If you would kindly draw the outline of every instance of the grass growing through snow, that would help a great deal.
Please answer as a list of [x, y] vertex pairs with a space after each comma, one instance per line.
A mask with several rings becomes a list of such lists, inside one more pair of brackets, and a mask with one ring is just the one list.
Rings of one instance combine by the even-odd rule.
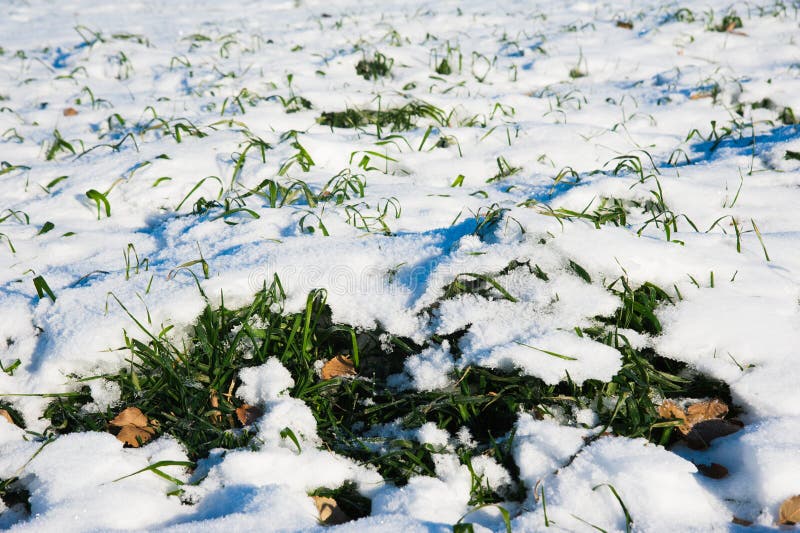
[[379, 52], [375, 52], [372, 59], [367, 59], [366, 56], [358, 62], [355, 69], [357, 74], [367, 80], [374, 80], [383, 77], [389, 76], [394, 60]]
[[350, 108], [343, 111], [323, 112], [317, 120], [318, 124], [339, 128], [362, 128], [372, 124], [380, 128], [389, 128], [393, 131], [407, 131], [416, 127], [417, 119], [426, 118], [438, 125], [443, 126], [447, 124], [447, 117], [443, 110], [432, 105], [421, 101], [412, 101], [402, 106], [384, 109], [364, 109]]
[[[713, 395], [730, 401], [726, 386], [692, 372], [684, 365], [659, 356], [651, 350], [634, 348], [619, 330], [623, 328], [646, 334], [657, 334], [662, 330], [653, 310], [672, 301], [667, 292], [649, 283], [635, 289], [622, 277], [607, 288], [620, 298], [620, 306], [615, 315], [597, 318], [595, 327], [575, 330], [621, 351], [624, 365], [609, 383], [590, 379], [579, 387], [568, 378], [557, 384], [547, 384], [537, 377], [475, 366], [456, 367], [449, 387], [429, 392], [392, 387], [387, 377], [402, 371], [405, 359], [423, 348], [407, 339], [393, 337], [378, 329], [364, 332], [332, 322], [324, 291], [309, 293], [304, 310], [292, 314], [283, 312], [284, 294], [278, 278], [258, 292], [250, 306], [234, 310], [209, 305], [198, 318], [189, 338], [179, 342], [170, 339], [168, 328], [155, 334], [139, 321], [140, 333], [124, 337], [130, 354], [128, 366], [116, 374], [91, 377], [116, 383], [122, 392], [119, 404], [103, 413], [86, 413], [80, 407], [91, 400], [87, 386], [67, 397], [58, 397], [44, 413], [51, 421], [50, 433], [90, 430], [103, 431], [115, 413], [128, 406], [138, 407], [147, 415], [158, 432], [172, 434], [184, 444], [192, 461], [206, 456], [212, 448], [258, 447], [257, 434], [237, 421], [236, 410], [243, 402], [236, 397], [239, 370], [277, 357], [296, 381], [289, 394], [306, 402], [317, 420], [318, 434], [326, 448], [374, 467], [389, 481], [401, 485], [414, 475], [435, 475], [434, 454], [455, 452], [473, 474], [471, 506], [524, 499], [524, 492], [512, 454], [515, 423], [520, 412], [531, 412], [537, 417], [557, 415], [568, 420], [577, 409], [594, 408], [605, 428], [617, 434], [669, 444], [674, 423], [659, 421], [656, 404], [663, 398]], [[490, 275], [464, 274], [456, 277], [445, 290], [444, 299], [469, 292], [484, 297], [516, 299]], [[450, 450], [416, 441], [412, 431], [429, 421], [453, 435], [466, 427], [474, 440]], [[488, 455], [506, 468], [514, 479], [510, 486], [490, 487], [471, 467], [472, 457]], [[352, 357], [358, 374], [321, 380], [315, 364], [343, 354]], [[320, 488], [319, 495], [335, 492], [349, 501], [351, 517], [369, 514], [369, 502], [347, 487]], [[467, 329], [442, 337], [433, 337], [430, 344], [448, 341], [457, 360], [461, 355], [457, 344]], [[530, 274], [546, 281], [549, 276], [537, 266], [513, 261], [504, 271], [527, 268]], [[586, 271], [575, 263], [573, 274], [591, 282]], [[296, 440], [291, 426], [281, 436]]]

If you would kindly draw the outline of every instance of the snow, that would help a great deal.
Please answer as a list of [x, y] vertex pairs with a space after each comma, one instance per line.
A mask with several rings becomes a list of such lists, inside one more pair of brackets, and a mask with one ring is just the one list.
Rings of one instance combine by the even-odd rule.
[[239, 377], [241, 384], [237, 389], [236, 395], [249, 404], [254, 405], [278, 398], [294, 385], [294, 381], [290, 373], [280, 362], [276, 357], [271, 357], [262, 365], [255, 367], [248, 367], [240, 370]]
[[[627, 440], [612, 438], [602, 438], [588, 447], [569, 465], [543, 484], [546, 501], [547, 520], [567, 530], [574, 531], [593, 530], [587, 522], [608, 531], [626, 531], [626, 519], [620, 503], [610, 488], [614, 488], [635, 522], [636, 529], [643, 531], [704, 531], [725, 530], [732, 517], [722, 504], [705, 491], [693, 474], [697, 470], [691, 463], [642, 439]], [[517, 519], [516, 525], [522, 530], [537, 530], [545, 526], [545, 505], [537, 511]]]
[[[191, 473], [177, 465], [160, 469], [185, 484], [179, 498], [175, 484], [148, 471], [125, 477], [159, 461], [187, 461], [182, 444], [165, 435], [138, 449], [125, 448], [109, 433], [79, 432], [44, 441], [46, 396], [89, 386], [93, 413], [115, 406], [121, 391], [100, 379], [74, 381], [115, 371], [125, 365], [124, 337], [141, 333], [132, 318], [180, 343], [207, 302], [244, 306], [277, 273], [287, 293], [286, 311], [300, 310], [310, 290], [324, 287], [334, 321], [408, 337], [426, 347], [389, 380], [398, 390], [435, 391], [453, 386], [452, 372], [473, 365], [519, 371], [549, 383], [608, 381], [621, 369], [621, 352], [578, 333], [620, 305], [608, 286], [623, 275], [634, 288], [649, 281], [680, 297], [655, 311], [663, 330], [658, 336], [620, 330], [636, 349], [646, 347], [727, 383], [745, 428], [700, 452], [600, 434], [597, 415], [590, 408], [542, 420], [519, 412], [510, 448], [526, 493], [522, 503], [506, 502], [516, 531], [541, 531], [546, 519], [563, 530], [626, 530], [615, 487], [639, 531], [729, 531], [734, 515], [772, 529], [782, 500], [799, 492], [800, 318], [800, 162], [788, 153], [800, 151], [800, 128], [779, 121], [781, 109], [800, 111], [796, 8], [778, 3], [732, 4], [716, 0], [692, 7], [695, 22], [675, 21], [680, 2], [508, 2], [496, 6], [474, 0], [384, 2], [378, 7], [350, 0], [278, 2], [137, 0], [117, 3], [31, 1], [6, 4], [0, 26], [0, 361], [5, 371], [0, 372], [0, 400], [24, 419], [24, 431], [0, 417], [0, 481], [17, 477], [30, 495], [30, 512], [0, 500], [0, 527], [18, 531], [177, 530], [322, 530], [309, 491], [353, 482], [372, 502], [372, 515], [335, 528], [342, 531], [447, 531], [463, 517], [480, 531], [506, 528], [497, 508], [470, 506], [472, 475], [456, 452], [475, 443], [466, 427], [454, 435], [429, 423], [410, 431], [395, 424], [374, 428], [375, 434], [415, 440], [435, 448], [436, 476], [416, 476], [398, 488], [370, 467], [323, 448], [311, 408], [288, 394], [295, 381], [277, 358], [239, 372], [238, 398], [264, 411], [252, 425], [259, 444], [252, 449], [216, 450]], [[452, 113], [449, 125], [426, 130], [427, 122], [384, 145], [371, 133], [319, 125], [320, 112], [407, 103], [406, 93]], [[364, 198], [271, 206], [268, 198], [250, 197], [245, 211], [192, 213], [198, 199], [232, 201], [266, 179], [302, 180], [318, 193], [336, 176], [358, 175], [366, 184]], [[623, 226], [556, 219], [553, 210], [593, 213], [603, 198], [617, 198], [632, 209]], [[512, 296], [463, 294], [442, 300], [447, 284], [489, 275]], [[394, 59], [391, 78], [374, 81], [355, 76], [355, 64], [375, 50]], [[470, 466], [500, 494], [512, 475], [492, 457], [478, 454]], [[678, 219], [669, 236], [636, 207], [660, 197]], [[298, 148], [281, 135], [291, 130], [314, 160], [306, 172], [297, 161], [286, 167]], [[731, 472], [723, 481], [702, 477], [692, 463], [723, 463]], [[706, 31], [734, 8], [745, 26], [733, 32]], [[251, 147], [236, 177], [235, 164], [254, 135], [273, 147], [263, 156]], [[180, 142], [157, 127], [156, 116], [186, 125]], [[279, 100], [297, 94], [314, 106], [288, 114]], [[433, 71], [448, 50], [461, 69], [446, 77]], [[626, 154], [639, 156], [643, 173], [613, 171]], [[107, 194], [110, 218], [85, 194], [92, 189]], [[57, 300], [37, 297], [33, 278], [43, 276]], [[494, 209], [505, 209], [497, 225], [479, 228], [478, 221]], [[56, 132], [72, 146], [47, 158]], [[521, 171], [495, 181], [501, 159]], [[210, 268], [207, 280], [197, 265], [180, 268], [202, 256]], [[738, 104], [772, 103], [737, 114]], [[457, 344], [442, 338], [467, 329]], [[192, 123], [207, 136], [190, 135]], [[570, 264], [586, 269], [588, 282]]]
[[452, 382], [450, 375], [455, 366], [448, 341], [444, 341], [440, 347], [430, 347], [417, 354], [410, 356], [404, 363], [405, 371], [408, 375], [414, 388], [418, 390], [433, 390], [445, 388]]
[[[166, 495], [174, 484], [152, 474], [122, 478], [161, 460], [186, 461], [186, 457], [180, 446], [174, 439], [162, 438], [144, 448], [123, 450], [122, 443], [108, 433], [82, 433], [66, 435], [43, 447], [24, 469], [30, 497], [32, 519], [16, 526], [19, 531], [38, 531], [55, 528], [67, 531], [84, 531], [90, 529], [111, 529], [122, 523], [128, 528], [148, 528], [188, 511], [177, 500]], [[27, 443], [26, 449], [16, 456], [29, 458], [40, 448], [41, 444]], [[181, 467], [165, 466], [162, 471], [174, 477], [186, 479]], [[15, 458], [4, 459], [3, 478], [8, 475], [7, 467]]]

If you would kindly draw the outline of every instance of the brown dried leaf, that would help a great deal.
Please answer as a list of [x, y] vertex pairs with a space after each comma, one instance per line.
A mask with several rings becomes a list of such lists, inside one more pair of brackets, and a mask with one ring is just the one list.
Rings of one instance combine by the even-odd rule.
[[217, 391], [212, 389], [210, 393], [210, 398], [209, 400], [210, 406], [214, 408], [214, 409], [210, 411], [209, 415], [213, 423], [221, 423], [223, 419], [222, 412], [218, 409], [219, 405], [219, 397]]
[[71, 107], [68, 107], [63, 110], [63, 116], [74, 116], [78, 114], [77, 110]]
[[721, 437], [729, 435], [739, 431], [742, 427], [741, 423], [736, 423], [735, 421], [720, 419], [712, 419], [699, 422], [693, 425], [691, 430], [686, 436], [687, 444], [691, 449], [700, 450], [708, 448], [712, 440]]
[[684, 412], [677, 404], [670, 400], [664, 400], [658, 408], [659, 415], [663, 418], [669, 418], [686, 419], [686, 416]]
[[137, 448], [150, 440], [155, 433], [155, 429], [148, 427], [142, 427], [131, 425], [125, 425], [116, 436], [117, 439], [132, 447]]
[[685, 435], [690, 431], [691, 426], [686, 419], [686, 414], [677, 404], [670, 400], [665, 400], [658, 408], [658, 413], [660, 417], [667, 419], [677, 419], [685, 421], [677, 428]]
[[109, 425], [120, 428], [116, 436], [117, 439], [130, 446], [137, 447], [149, 441], [155, 435], [156, 430], [149, 425], [149, 420], [138, 407], [128, 407], [118, 414], [114, 419], [109, 422]]
[[734, 516], [732, 520], [732, 523], [739, 525], [746, 526], [750, 526], [754, 523], [752, 521], [735, 516]]
[[131, 425], [133, 426], [144, 427], [148, 426], [148, 419], [138, 407], [128, 407], [118, 414], [114, 419], [109, 422], [109, 424], [118, 427], [122, 427]]
[[341, 524], [350, 521], [349, 516], [344, 513], [339, 507], [335, 499], [328, 497], [316, 496], [312, 496], [313, 499], [318, 511], [320, 522], [327, 525], [332, 525]]
[[696, 100], [706, 98], [710, 98], [713, 96], [711, 92], [695, 92], [697, 93], [693, 93], [689, 96], [690, 100]]
[[260, 408], [246, 404], [244, 404], [236, 409], [236, 415], [240, 423], [245, 426], [251, 424], [261, 416], [263, 412]]
[[677, 419], [685, 421], [678, 428], [683, 435], [688, 435], [695, 424], [703, 421], [717, 419], [728, 413], [728, 406], [717, 398], [709, 401], [697, 402], [687, 407], [685, 411], [674, 402], [670, 400], [666, 400], [659, 406], [658, 411], [660, 417], [668, 419]]
[[357, 375], [352, 360], [348, 357], [340, 355], [327, 361], [322, 367], [321, 374], [323, 380], [327, 380], [342, 376], [348, 376]]
[[708, 401], [695, 403], [687, 407], [686, 411], [689, 424], [694, 424], [698, 422], [722, 417], [728, 413], [728, 406], [719, 400], [715, 399]]
[[779, 511], [779, 518], [778, 523], [784, 525], [790, 525], [800, 523], [800, 495], [795, 495], [785, 500], [782, 504]]
[[15, 424], [10, 414], [7, 410], [4, 409], [0, 409], [0, 418], [3, 418], [13, 425]]
[[628, 30], [632, 30], [634, 26], [632, 22], [620, 20], [616, 22], [616, 26], [619, 28], [628, 29]]
[[699, 472], [705, 476], [714, 479], [721, 479], [727, 476], [729, 472], [727, 468], [721, 464], [715, 463], [708, 464], [697, 464], [696, 466]]

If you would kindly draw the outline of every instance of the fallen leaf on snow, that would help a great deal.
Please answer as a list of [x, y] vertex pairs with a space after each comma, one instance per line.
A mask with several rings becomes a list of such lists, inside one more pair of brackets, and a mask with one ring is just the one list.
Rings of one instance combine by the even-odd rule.
[[117, 439], [130, 446], [136, 448], [150, 440], [155, 434], [155, 429], [150, 426], [148, 418], [142, 412], [138, 407], [128, 407], [118, 414], [109, 424], [120, 429], [116, 436]]
[[10, 414], [7, 410], [3, 409], [0, 409], [0, 418], [4, 418], [6, 420], [11, 424], [14, 425], [14, 422]]
[[321, 370], [321, 376], [323, 380], [327, 380], [342, 376], [348, 376], [357, 375], [352, 360], [348, 357], [340, 355], [327, 361], [323, 366]]
[[68, 107], [63, 110], [63, 116], [74, 116], [78, 114], [77, 110], [71, 107]]
[[263, 413], [261, 409], [255, 406], [253, 406], [246, 404], [244, 404], [236, 409], [236, 415], [240, 423], [245, 426], [251, 424], [260, 417]]
[[785, 500], [782, 504], [779, 511], [779, 519], [778, 523], [784, 525], [790, 525], [800, 523], [800, 495], [795, 495]]
[[752, 521], [738, 517], [734, 516], [732, 520], [732, 523], [739, 525], [746, 526], [750, 526], [754, 523]]
[[325, 524], [330, 525], [342, 524], [349, 521], [350, 519], [338, 506], [337, 502], [333, 498], [320, 496], [312, 496], [313, 499], [318, 511], [320, 521]]

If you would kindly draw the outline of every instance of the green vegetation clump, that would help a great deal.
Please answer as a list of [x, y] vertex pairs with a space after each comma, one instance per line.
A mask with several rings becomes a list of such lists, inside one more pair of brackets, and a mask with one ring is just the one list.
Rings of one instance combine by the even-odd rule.
[[394, 131], [407, 131], [415, 128], [418, 119], [426, 118], [441, 126], [447, 124], [447, 118], [443, 110], [421, 101], [412, 101], [400, 107], [374, 110], [350, 108], [343, 111], [323, 112], [317, 120], [318, 124], [340, 128], [361, 128], [372, 125], [382, 128], [388, 128]]
[[714, 27], [714, 30], [718, 32], [729, 32], [744, 27], [741, 19], [734, 11], [724, 16], [719, 25]]
[[366, 59], [366, 57], [358, 62], [355, 69], [357, 74], [367, 80], [375, 80], [381, 77], [385, 77], [389, 76], [394, 60], [386, 57], [386, 56], [379, 52], [375, 52], [372, 59]]
[[448, 75], [452, 74], [452, 68], [448, 61], [445, 57], [437, 66], [435, 70], [437, 74], [444, 75]]
[[[126, 335], [126, 349], [130, 351], [129, 365], [117, 373], [92, 377], [114, 383], [122, 390], [119, 403], [103, 413], [87, 413], [80, 407], [91, 400], [88, 387], [55, 399], [44, 415], [51, 420], [50, 433], [107, 429], [109, 421], [124, 407], [139, 407], [157, 433], [170, 433], [184, 444], [192, 461], [203, 458], [214, 448], [257, 446], [254, 434], [236, 411], [247, 407], [237, 397], [240, 370], [276, 356], [289, 371], [295, 383], [289, 395], [305, 402], [316, 418], [318, 435], [326, 449], [375, 467], [386, 480], [402, 486], [412, 475], [435, 475], [434, 455], [448, 450], [401, 435], [431, 422], [454, 435], [466, 428], [473, 440], [454, 449], [463, 464], [471, 468], [471, 459], [481, 454], [492, 457], [512, 474], [511, 486], [489, 488], [479, 475], [473, 474], [472, 506], [524, 498], [524, 491], [513, 456], [514, 424], [522, 411], [538, 417], [553, 416], [569, 424], [577, 410], [589, 408], [597, 412], [604, 431], [669, 444], [678, 421], [664, 421], [657, 411], [662, 398], [712, 396], [731, 401], [726, 385], [693, 372], [684, 364], [661, 357], [649, 348], [634, 348], [620, 330], [627, 329], [646, 334], [659, 334], [662, 328], [653, 310], [673, 300], [663, 289], [648, 283], [634, 290], [623, 277], [606, 288], [620, 298], [620, 308], [611, 316], [595, 318], [595, 326], [574, 331], [620, 350], [623, 368], [608, 382], [588, 380], [579, 386], [568, 377], [557, 385], [517, 372], [457, 364], [449, 387], [429, 392], [399, 387], [386, 378], [403, 370], [405, 359], [426, 347], [405, 338], [395, 337], [378, 328], [363, 332], [332, 321], [324, 290], [311, 291], [302, 312], [283, 313], [284, 293], [278, 278], [257, 293], [251, 305], [235, 310], [208, 305], [198, 318], [188, 339], [177, 344], [168, 338], [169, 327], [156, 335], [137, 322], [146, 336], [142, 340]], [[459, 274], [445, 289], [442, 300], [468, 293], [481, 297], [517, 301], [495, 278], [513, 270], [524, 269], [545, 282], [550, 278], [539, 266], [515, 261], [496, 275]], [[319, 365], [345, 354], [354, 364], [354, 374], [323, 379], [318, 372]], [[369, 504], [354, 491], [343, 488], [318, 490], [320, 496], [335, 490], [350, 501], [353, 517], [368, 514]], [[459, 342], [469, 327], [449, 335], [431, 337], [428, 347], [448, 342], [457, 361], [460, 357]], [[572, 273], [591, 283], [590, 275], [578, 264], [570, 262]], [[300, 441], [289, 426], [280, 434], [300, 448]], [[571, 360], [571, 356], [545, 351], [547, 355]], [[434, 304], [421, 313], [434, 314], [439, 304]]]

